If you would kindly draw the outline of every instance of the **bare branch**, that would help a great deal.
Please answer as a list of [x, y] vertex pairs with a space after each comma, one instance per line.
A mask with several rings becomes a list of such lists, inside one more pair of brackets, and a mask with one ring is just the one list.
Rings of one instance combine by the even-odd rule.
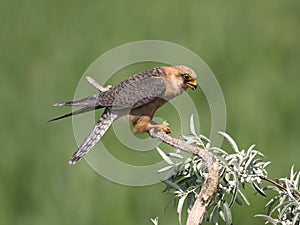
[[88, 76], [87, 75], [86, 80], [98, 90], [101, 92], [104, 92], [110, 89], [111, 89], [112, 86], [110, 85], [108, 85], [105, 87], [102, 86], [93, 79], [92, 77]]
[[202, 158], [207, 167], [208, 171], [208, 177], [203, 186], [192, 208], [189, 213], [186, 225], [197, 225], [201, 224], [204, 218], [208, 206], [214, 197], [218, 187], [219, 179], [219, 165], [217, 160], [213, 154], [204, 149], [190, 145], [178, 139], [170, 137], [170, 136], [162, 132], [160, 132], [152, 128], [149, 133], [151, 137], [155, 138], [167, 144], [186, 152], [197, 155]]
[[[272, 184], [276, 186], [282, 190], [284, 190], [287, 194], [288, 192], [287, 188], [282, 185], [279, 183], [269, 178], [263, 176], [259, 176], [260, 178], [271, 183]], [[300, 197], [297, 193], [293, 192], [292, 191], [293, 196], [299, 200], [300, 200]]]

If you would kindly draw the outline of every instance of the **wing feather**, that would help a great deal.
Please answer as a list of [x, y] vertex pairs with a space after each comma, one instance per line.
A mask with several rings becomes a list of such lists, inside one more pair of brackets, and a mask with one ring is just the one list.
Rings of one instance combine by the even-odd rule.
[[123, 81], [110, 90], [106, 92], [99, 93], [98, 100], [98, 105], [105, 106], [111, 106], [115, 109], [121, 109], [136, 108], [150, 102], [161, 95], [165, 91], [166, 87], [165, 80], [157, 75], [153, 75], [152, 70], [148, 70], [138, 74], [134, 75]]

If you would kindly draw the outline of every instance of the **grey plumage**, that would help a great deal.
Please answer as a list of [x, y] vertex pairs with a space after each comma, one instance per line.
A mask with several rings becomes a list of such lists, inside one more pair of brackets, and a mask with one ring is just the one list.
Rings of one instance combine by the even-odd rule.
[[150, 69], [131, 76], [121, 82], [114, 87], [107, 91], [98, 93], [94, 95], [83, 98], [79, 100], [70, 101], [62, 102], [54, 104], [54, 106], [84, 106], [96, 108], [96, 109], [104, 107], [114, 107], [114, 109], [122, 109], [135, 108], [145, 104], [151, 101], [156, 97], [158, 97], [165, 91], [166, 87], [164, 79], [160, 78], [161, 71], [157, 66], [156, 68]]
[[88, 153], [88, 152], [101, 138], [114, 120], [121, 116], [128, 116], [128, 119], [133, 123], [135, 132], [147, 132], [150, 128], [155, 128], [165, 132], [170, 132], [170, 128], [163, 125], [157, 125], [152, 122], [152, 118], [155, 111], [166, 102], [170, 99], [179, 95], [189, 87], [196, 88], [196, 74], [190, 68], [183, 66], [171, 66], [167, 67], [156, 67], [139, 73], [129, 77], [118, 84], [114, 87], [106, 91], [100, 92], [94, 95], [77, 100], [57, 103], [53, 106], [82, 106], [83, 108], [53, 119], [48, 122], [53, 121], [74, 115], [102, 108], [106, 109], [89, 135], [79, 147], [68, 163], [74, 164]]
[[152, 76], [148, 74], [138, 74], [138, 75], [131, 77], [124, 82], [107, 92], [111, 92], [114, 97], [110, 99], [108, 105], [113, 107], [114, 110], [123, 109], [130, 109], [139, 107], [146, 104], [150, 102], [155, 98], [160, 96], [165, 91], [166, 87], [164, 79], [157, 77]]

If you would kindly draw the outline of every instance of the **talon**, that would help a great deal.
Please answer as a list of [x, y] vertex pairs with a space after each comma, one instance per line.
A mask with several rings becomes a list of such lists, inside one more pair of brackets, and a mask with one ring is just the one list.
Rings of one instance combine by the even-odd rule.
[[171, 131], [170, 127], [163, 125], [159, 125], [157, 128], [158, 130], [167, 134], [171, 133]]
[[166, 127], [165, 132], [167, 134], [171, 133], [171, 131], [170, 127]]

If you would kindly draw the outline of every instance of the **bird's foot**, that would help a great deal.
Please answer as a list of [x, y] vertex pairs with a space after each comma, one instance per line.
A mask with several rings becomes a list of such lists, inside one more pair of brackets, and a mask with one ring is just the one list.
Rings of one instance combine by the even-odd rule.
[[158, 130], [158, 131], [166, 133], [166, 134], [171, 133], [171, 131], [170, 127], [169, 127], [165, 125], [155, 124], [153, 124], [151, 125], [149, 130], [153, 128]]

